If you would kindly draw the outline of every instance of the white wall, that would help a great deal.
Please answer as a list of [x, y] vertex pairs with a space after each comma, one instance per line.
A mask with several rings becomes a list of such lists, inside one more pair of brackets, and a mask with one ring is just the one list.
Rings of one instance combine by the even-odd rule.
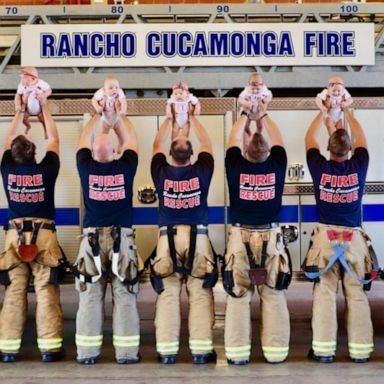
[[[56, 117], [61, 139], [61, 167], [56, 190], [56, 208], [81, 208], [81, 192], [75, 164], [75, 156], [77, 144], [83, 121], [80, 116], [64, 117]], [[226, 116], [220, 115], [199, 117], [211, 136], [214, 146], [215, 170], [209, 195], [209, 207], [224, 207], [228, 200], [226, 189], [224, 166], [225, 140], [229, 133], [231, 124], [231, 113]], [[316, 114], [314, 110], [298, 110], [296, 111], [270, 111], [269, 113], [281, 129], [287, 149], [289, 163], [298, 162], [305, 164], [305, 175], [304, 182], [312, 182], [306, 167], [304, 144], [304, 137], [308, 126]], [[150, 164], [153, 139], [164, 117], [154, 116], [134, 116], [130, 118], [136, 128], [139, 141], [139, 167], [134, 183], [134, 193], [133, 204], [135, 208], [156, 208], [157, 204], [145, 205], [137, 200], [137, 189], [142, 185], [153, 184], [150, 175]], [[356, 115], [361, 122], [367, 137], [371, 160], [368, 175], [368, 181], [377, 182], [384, 182], [384, 136], [381, 122], [384, 120], [384, 110], [357, 110]], [[69, 260], [74, 261], [78, 250], [80, 226], [58, 226], [58, 235]], [[137, 226], [136, 234], [139, 251], [143, 258], [147, 258], [156, 244], [157, 232], [155, 224]], [[294, 266], [294, 270], [298, 270], [306, 251], [310, 233], [314, 223], [306, 222], [301, 225], [300, 241], [290, 245]], [[367, 231], [371, 236], [376, 251], [384, 266], [384, 223], [380, 221], [363, 223]], [[216, 252], [223, 253], [225, 248], [226, 230], [224, 224], [212, 224], [209, 229]], [[45, 150], [42, 127], [35, 119], [33, 123], [31, 135], [37, 144], [39, 160]], [[284, 196], [282, 205], [298, 207], [300, 203], [314, 205], [313, 196]], [[379, 204], [378, 210], [384, 209], [384, 195], [366, 195], [363, 200], [363, 204]], [[4, 142], [11, 119], [3, 116], [0, 120], [0, 143]], [[0, 208], [6, 208], [7, 204], [2, 186], [0, 192]], [[325, 127], [321, 134], [321, 148], [326, 148], [327, 135]], [[0, 230], [0, 248], [3, 248], [3, 232]], [[197, 146], [196, 138], [192, 134], [192, 143]], [[140, 210], [141, 214], [145, 215], [146, 210]], [[299, 220], [291, 224], [300, 225]]]

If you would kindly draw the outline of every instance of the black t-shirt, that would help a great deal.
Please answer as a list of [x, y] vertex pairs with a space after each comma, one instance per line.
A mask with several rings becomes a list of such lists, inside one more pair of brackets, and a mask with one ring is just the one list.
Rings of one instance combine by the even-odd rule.
[[229, 148], [226, 153], [225, 164], [229, 189], [231, 214], [231, 222], [250, 225], [256, 225], [279, 221], [279, 216], [281, 207], [287, 161], [286, 150], [280, 146], [273, 146], [266, 161], [259, 163], [254, 163], [247, 160], [242, 156], [240, 148], [236, 147]]
[[351, 159], [341, 162], [330, 160], [321, 155], [318, 149], [312, 148], [307, 151], [307, 162], [313, 181], [319, 220], [320, 223], [353, 227], [357, 227], [361, 226], [361, 204], [368, 167], [369, 159], [368, 151], [364, 147], [360, 147], [355, 150]]
[[8, 215], [10, 220], [15, 218], [30, 217], [42, 218], [54, 220], [55, 209], [54, 208], [54, 192], [56, 179], [60, 168], [60, 161], [58, 155], [52, 151], [48, 151], [45, 156], [39, 164], [25, 165], [16, 164], [13, 159], [10, 150], [5, 150], [1, 163], [1, 170], [5, 192], [8, 202]]
[[201, 224], [208, 225], [208, 212], [207, 199], [208, 191], [214, 168], [214, 159], [209, 153], [203, 152], [198, 155], [197, 161], [192, 165], [181, 167], [172, 166], [168, 163], [164, 154], [160, 153], [156, 154], [152, 159], [151, 168], [152, 177], [155, 184], [159, 199], [159, 226], [183, 224], [189, 225], [196, 224]]
[[133, 180], [136, 172], [138, 161], [137, 153], [131, 150], [126, 150], [123, 154], [120, 159], [105, 163], [98, 162], [93, 159], [91, 151], [87, 148], [82, 148], [77, 153], [77, 166], [81, 181], [85, 208], [83, 223], [84, 227], [102, 227], [114, 225], [119, 225], [125, 227], [132, 227], [132, 192]]

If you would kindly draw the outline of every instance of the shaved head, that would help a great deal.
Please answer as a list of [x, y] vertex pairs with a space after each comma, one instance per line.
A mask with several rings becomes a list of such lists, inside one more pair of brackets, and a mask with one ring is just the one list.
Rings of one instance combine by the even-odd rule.
[[92, 147], [94, 159], [97, 161], [102, 162], [108, 162], [113, 160], [114, 158], [114, 147], [111, 138], [108, 134], [101, 134], [97, 136], [96, 136], [93, 143]]
[[193, 151], [191, 142], [185, 137], [179, 137], [172, 141], [170, 149], [170, 154], [175, 164], [180, 165], [184, 165], [188, 163], [189, 163], [190, 159], [193, 154]]

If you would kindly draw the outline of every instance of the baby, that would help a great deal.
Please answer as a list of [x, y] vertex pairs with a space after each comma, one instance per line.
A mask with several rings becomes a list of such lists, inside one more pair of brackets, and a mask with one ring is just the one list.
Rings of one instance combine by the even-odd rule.
[[238, 100], [241, 109], [245, 109], [250, 110], [249, 115], [249, 119], [247, 124], [246, 129], [249, 130], [249, 125], [251, 120], [255, 120], [258, 131], [261, 131], [262, 127], [260, 120], [259, 108], [258, 107], [259, 101], [267, 105], [271, 102], [272, 98], [272, 93], [266, 86], [263, 81], [262, 77], [257, 73], [253, 73], [248, 80], [248, 84], [240, 94]]
[[[189, 89], [187, 84], [183, 82], [177, 82], [172, 88], [172, 93], [170, 98], [168, 99], [166, 107], [166, 114], [168, 118], [174, 119], [175, 122], [173, 127], [172, 134], [172, 141], [178, 135], [179, 131], [190, 126], [187, 123], [189, 119], [189, 115], [191, 104], [193, 107], [193, 115], [199, 115], [201, 111], [201, 106], [198, 98], [189, 92]], [[188, 130], [183, 134], [188, 137]]]
[[102, 114], [102, 132], [108, 134], [110, 129], [113, 129], [118, 137], [119, 141], [119, 145], [117, 151], [119, 154], [121, 151], [120, 144], [123, 142], [117, 124], [119, 118], [119, 114], [126, 114], [127, 110], [127, 102], [123, 91], [120, 87], [117, 78], [113, 76], [107, 76], [104, 81], [104, 86], [95, 93], [92, 99], [92, 103], [97, 113]]
[[351, 105], [353, 100], [349, 92], [344, 87], [344, 82], [342, 78], [338, 76], [334, 76], [329, 79], [328, 88], [323, 89], [323, 91], [318, 94], [316, 98], [316, 104], [320, 110], [327, 114], [325, 120], [325, 124], [330, 135], [337, 129], [344, 128], [343, 123], [343, 109]]
[[31, 128], [29, 120], [29, 115], [36, 115], [44, 128], [44, 135], [45, 139], [48, 139], [40, 101], [47, 98], [52, 92], [52, 91], [48, 83], [38, 78], [38, 72], [36, 68], [32, 67], [23, 67], [20, 72], [21, 81], [19, 83], [15, 97], [15, 107], [16, 111], [24, 111], [23, 122], [26, 128], [26, 135]]

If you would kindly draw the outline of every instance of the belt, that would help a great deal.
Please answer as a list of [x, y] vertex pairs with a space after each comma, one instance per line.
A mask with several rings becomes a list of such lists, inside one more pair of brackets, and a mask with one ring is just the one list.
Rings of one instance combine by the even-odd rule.
[[[23, 226], [22, 228], [23, 232], [33, 232], [33, 224], [32, 220], [26, 220], [22, 222]], [[40, 229], [45, 229], [49, 230], [54, 231], [56, 230], [55, 223], [53, 222], [46, 222], [41, 225]], [[17, 227], [11, 222], [10, 222], [4, 226], [5, 231], [6, 230], [11, 229], [16, 229], [17, 231]], [[35, 221], [38, 222], [40, 221]]]
[[130, 227], [111, 226], [107, 226], [105, 227], [84, 227], [83, 230], [83, 234], [87, 235], [86, 234], [98, 232], [102, 233], [105, 232], [109, 233], [115, 229], [120, 228], [120, 229], [125, 231], [127, 233], [125, 234], [129, 236], [133, 235], [134, 232], [132, 228]]
[[335, 227], [339, 229], [345, 229], [351, 231], [357, 231], [364, 232], [363, 228], [361, 227], [351, 227], [340, 225], [332, 224], [318, 223], [317, 226], [320, 229], [324, 228]]
[[260, 224], [256, 225], [252, 225], [237, 223], [236, 223], [231, 224], [235, 227], [247, 229], [270, 229], [279, 227], [279, 223], [275, 222], [271, 222], [273, 223]]
[[[197, 227], [196, 234], [208, 234], [208, 229], [206, 226], [202, 225], [198, 225], [197, 224], [196, 229]], [[169, 231], [167, 227], [160, 227], [160, 236], [168, 235]], [[176, 232], [176, 228], [174, 228], [175, 234]]]

